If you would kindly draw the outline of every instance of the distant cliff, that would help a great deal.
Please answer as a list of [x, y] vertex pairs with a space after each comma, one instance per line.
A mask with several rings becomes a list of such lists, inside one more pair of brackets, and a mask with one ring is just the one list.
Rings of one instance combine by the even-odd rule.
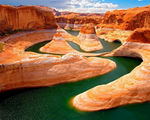
[[59, 25], [63, 28], [71, 30], [80, 30], [83, 23], [84, 24], [92, 23], [96, 25], [99, 23], [101, 23], [103, 18], [103, 14], [87, 14], [81, 13], [65, 12], [61, 12], [61, 15], [60, 16], [56, 16], [56, 20]]
[[15, 30], [30, 30], [41, 29], [45, 29], [56, 28], [57, 26], [55, 18], [53, 14], [53, 13], [48, 10], [39, 7], [33, 6], [26, 6], [16, 7], [5, 5], [0, 5], [0, 32], [1, 34], [8, 33]]
[[126, 30], [133, 30], [137, 28], [144, 28], [142, 27], [150, 28], [150, 5], [143, 7], [138, 7], [125, 10], [115, 10], [111, 12], [109, 12], [109, 11], [105, 13], [103, 21], [97, 26], [99, 27], [114, 28]]

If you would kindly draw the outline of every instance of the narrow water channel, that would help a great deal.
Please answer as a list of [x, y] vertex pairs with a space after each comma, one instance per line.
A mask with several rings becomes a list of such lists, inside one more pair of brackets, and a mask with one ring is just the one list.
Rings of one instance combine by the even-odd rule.
[[[70, 99], [74, 96], [97, 85], [104, 84], [108, 83], [128, 73], [132, 70], [142, 62], [140, 59], [121, 57], [106, 57], [116, 62], [117, 66], [117, 68], [111, 72], [102, 76], [95, 77], [81, 81], [72, 83], [69, 83], [52, 86], [53, 87], [37, 88], [27, 89], [11, 91], [5, 93], [1, 93], [0, 96], [0, 120], [150, 120], [150, 103], [145, 103], [128, 105], [108, 110], [103, 111], [91, 112], [79, 112], [72, 108], [69, 103]], [[109, 43], [102, 40], [101, 41], [104, 46], [104, 51], [95, 51], [98, 52], [110, 51], [120, 46], [120, 43]], [[38, 44], [29, 48], [27, 51], [30, 51], [39, 52], [38, 49], [39, 48], [47, 43], [46, 42], [44, 43]], [[73, 43], [69, 43], [71, 46], [78, 50], [80, 50], [78, 45], [77, 47], [77, 45]], [[78, 32], [72, 31], [67, 31], [70, 33], [74, 35], [78, 35]]]

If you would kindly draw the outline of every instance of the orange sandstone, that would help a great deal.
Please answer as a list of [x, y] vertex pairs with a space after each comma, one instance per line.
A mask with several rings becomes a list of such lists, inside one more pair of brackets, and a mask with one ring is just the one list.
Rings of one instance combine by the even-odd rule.
[[[150, 43], [149, 39], [150, 33], [150, 29], [137, 29], [121, 47], [115, 50], [110, 54], [106, 55], [107, 56], [122, 56], [139, 57], [143, 59], [143, 62], [130, 73], [112, 82], [105, 85], [100, 85], [93, 88], [85, 92], [78, 95], [74, 98], [72, 102], [74, 107], [75, 107], [80, 110], [87, 111], [94, 111], [108, 109], [128, 104], [135, 103], [139, 103], [143, 102], [150, 101]], [[136, 34], [139, 33], [139, 36]]]
[[15, 30], [31, 30], [42, 29], [46, 29], [57, 28], [57, 24], [56, 24], [54, 15], [50, 11], [34, 6], [26, 6], [16, 7], [5, 5], [0, 5], [0, 24], [1, 28], [0, 29], [0, 33], [8, 33]]

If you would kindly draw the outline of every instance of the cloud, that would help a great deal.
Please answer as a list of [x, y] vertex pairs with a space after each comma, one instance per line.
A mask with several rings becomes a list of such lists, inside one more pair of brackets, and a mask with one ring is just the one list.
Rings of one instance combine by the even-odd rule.
[[118, 8], [119, 6], [117, 4], [109, 3], [104, 3], [104, 0], [101, 1], [101, 2], [97, 0], [69, 0], [71, 1], [67, 3], [68, 5], [68, 7], [64, 9], [57, 9], [60, 11], [67, 11], [76, 12], [91, 13], [104, 13], [104, 12], [113, 10]]
[[110, 3], [106, 3], [105, 0], [0, 0], [0, 4], [18, 5], [42, 5], [51, 7], [55, 8], [60, 11], [70, 11], [74, 12], [91, 13], [104, 13], [104, 12], [113, 10], [118, 8], [119, 6], [116, 4]]
[[140, 1], [144, 1], [142, 0], [137, 0]]

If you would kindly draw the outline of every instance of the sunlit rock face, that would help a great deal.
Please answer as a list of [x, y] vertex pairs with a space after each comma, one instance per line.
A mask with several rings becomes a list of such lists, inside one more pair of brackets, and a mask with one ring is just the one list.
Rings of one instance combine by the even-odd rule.
[[99, 24], [99, 27], [113, 28], [117, 29], [128, 30], [135, 30], [137, 28], [144, 28], [142, 27], [150, 28], [150, 5], [143, 7], [138, 7], [125, 10], [115, 10], [111, 12], [106, 12], [103, 20], [102, 23]]
[[91, 57], [87, 58], [79, 55], [70, 53], [61, 57], [62, 56], [54, 55], [41, 54], [30, 52], [25, 52], [24, 50], [30, 46], [31, 46], [37, 43], [44, 41], [53, 37], [53, 33], [57, 35], [56, 41], [60, 35], [55, 33], [54, 29], [52, 30], [44, 30], [18, 33], [10, 36], [3, 39], [2, 40], [6, 45], [4, 47], [2, 52], [0, 52], [0, 86], [0, 92], [13, 89], [20, 88], [36, 87], [49, 86], [62, 83], [76, 81], [95, 76], [104, 74], [111, 71], [112, 70], [116, 67], [116, 65], [113, 61], [101, 58]]
[[97, 32], [97, 36], [100, 37], [100, 38], [105, 40], [109, 42], [120, 41], [122, 43], [124, 43], [132, 33], [133, 31], [122, 30], [109, 28], [99, 28], [95, 31]]
[[[91, 57], [84, 57], [79, 54], [72, 53], [68, 53], [67, 55], [62, 56], [56, 55], [40, 54], [32, 52], [27, 52], [24, 50], [35, 44], [49, 40], [53, 40], [57, 44], [52, 44], [56, 47], [61, 47], [67, 50], [75, 50], [70, 47], [64, 39], [67, 39], [76, 43], [80, 44], [77, 37], [72, 36], [62, 29], [58, 28], [54, 17], [52, 13], [46, 8], [41, 7], [37, 6], [29, 6], [15, 7], [4, 5], [0, 5], [0, 25], [3, 27], [0, 27], [0, 32], [7, 32], [8, 28], [11, 31], [20, 29], [23, 31], [18, 33], [2, 37], [0, 43], [0, 86], [0, 92], [1, 92], [13, 89], [21, 88], [36, 87], [49, 86], [61, 83], [70, 82], [81, 80], [92, 77], [104, 74], [114, 69], [116, 65], [113, 61], [101, 58]], [[64, 49], [59, 49], [60, 51]], [[57, 51], [56, 49], [53, 51]]]
[[85, 24], [92, 23], [96, 25], [96, 24], [101, 23], [103, 16], [102, 14], [90, 14], [78, 13], [68, 12], [70, 13], [66, 12], [61, 12], [61, 15], [60, 16], [56, 16], [57, 24], [58, 22], [59, 26], [65, 29], [70, 30], [80, 30], [83, 24]]
[[108, 84], [102, 85], [97, 86], [85, 92], [78, 95], [74, 98], [72, 102], [74, 107], [75, 107], [80, 110], [87, 111], [95, 111], [100, 110], [113, 108], [115, 107], [133, 103], [139, 103], [143, 102], [150, 101], [150, 43], [149, 39], [150, 33], [150, 29], [136, 29], [124, 44], [119, 48], [115, 50], [111, 53], [106, 55], [107, 56], [122, 56], [139, 57], [143, 59], [143, 62], [130, 73]]
[[[67, 40], [68, 36], [66, 35], [69, 35], [67, 32], [62, 29], [58, 29], [60, 30], [57, 30], [56, 35], [55, 33], [52, 39], [49, 43], [42, 47], [40, 49], [41, 52], [50, 53], [56, 54], [60, 54], [75, 53], [80, 53], [74, 49], [67, 43]], [[71, 39], [71, 34], [70, 37]]]
[[26, 6], [16, 7], [5, 5], [0, 5], [0, 33], [10, 33], [11, 31], [18, 30], [29, 30], [46, 29], [57, 28], [57, 25], [55, 21], [54, 15], [48, 10], [44, 9], [34, 6]]
[[83, 25], [78, 36], [78, 38], [80, 42], [81, 46], [80, 45], [81, 49], [83, 49], [85, 51], [94, 51], [102, 49], [103, 47], [100, 41], [96, 35], [95, 27], [94, 24], [86, 24], [84, 25]]
[[[88, 49], [90, 51], [94, 51], [103, 47], [96, 36], [96, 34], [92, 34], [88, 35], [85, 34], [85, 36], [86, 36], [90, 35], [89, 36], [88, 38], [84, 39], [81, 40], [80, 38], [69, 34], [64, 30], [60, 28], [59, 28], [55, 34], [54, 34], [52, 39], [49, 43], [42, 47], [40, 49], [41, 52], [49, 53], [54, 54], [61, 54], [74, 53], [79, 55], [88, 56], [97, 56], [103, 53], [95, 54], [97, 53], [87, 53], [78, 51], [71, 47], [69, 43], [68, 43], [69, 41], [75, 43], [79, 45], [80, 47], [81, 48], [86, 51]], [[92, 30], [88, 29], [93, 33], [95, 33], [95, 31], [94, 26]], [[89, 40], [91, 36], [92, 36], [91, 40]], [[88, 32], [86, 31], [85, 31], [83, 32]], [[88, 44], [85, 44], [86, 43]]]
[[140, 7], [124, 10], [115, 10], [112, 12], [106, 12], [104, 17], [102, 21], [102, 22], [97, 25], [97, 35], [101, 38], [107, 41], [112, 42], [117, 40], [122, 42], [123, 44], [132, 33], [136, 28], [150, 28], [150, 6], [146, 6], [144, 7]]

